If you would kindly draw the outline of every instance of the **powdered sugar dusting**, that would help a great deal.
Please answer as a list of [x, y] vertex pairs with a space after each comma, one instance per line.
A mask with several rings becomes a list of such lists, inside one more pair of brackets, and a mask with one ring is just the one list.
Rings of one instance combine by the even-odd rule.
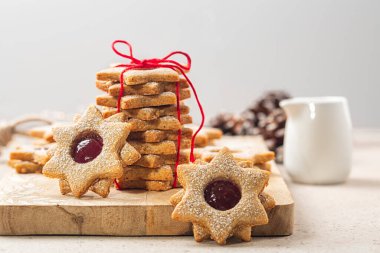
[[[182, 199], [178, 204], [173, 212], [172, 217], [177, 220], [195, 223], [204, 228], [203, 233], [207, 232], [215, 240], [220, 244], [224, 244], [227, 238], [234, 234], [239, 237], [246, 237], [250, 230], [239, 230], [240, 227], [248, 226], [250, 227], [268, 223], [268, 218], [266, 212], [258, 197], [269, 179], [269, 173], [258, 169], [245, 169], [238, 166], [230, 152], [226, 149], [222, 149], [210, 164], [196, 164], [179, 166], [178, 170], [180, 183], [184, 186], [184, 195]], [[207, 204], [204, 198], [204, 189], [209, 183], [219, 179], [231, 181], [239, 187], [242, 195], [241, 199], [237, 205], [231, 209], [224, 211], [220, 211], [213, 208]]]

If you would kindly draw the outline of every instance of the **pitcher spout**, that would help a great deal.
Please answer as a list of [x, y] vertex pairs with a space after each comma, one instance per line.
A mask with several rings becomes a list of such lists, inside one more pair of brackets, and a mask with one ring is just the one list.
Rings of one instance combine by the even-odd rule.
[[305, 109], [305, 104], [301, 103], [298, 101], [294, 99], [285, 99], [287, 100], [282, 100], [280, 103], [280, 107], [283, 108], [288, 118], [294, 117], [301, 112], [304, 107]]

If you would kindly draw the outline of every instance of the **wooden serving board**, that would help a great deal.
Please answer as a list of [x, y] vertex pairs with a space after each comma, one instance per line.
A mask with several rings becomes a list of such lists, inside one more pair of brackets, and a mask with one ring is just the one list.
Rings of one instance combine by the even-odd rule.
[[[175, 189], [163, 192], [150, 192], [139, 190], [118, 191], [113, 188], [108, 198], [104, 199], [90, 192], [80, 199], [69, 196], [62, 196], [59, 191], [57, 180], [49, 179], [41, 175], [34, 174], [26, 175], [19, 175], [10, 169], [0, 182], [0, 235], [104, 235], [127, 236], [162, 235], [186, 235], [191, 234], [191, 224], [173, 221], [170, 217], [173, 209], [169, 202], [170, 196], [179, 190]], [[265, 236], [290, 235], [293, 230], [294, 203], [290, 193], [278, 169], [273, 163], [272, 174], [268, 186], [265, 191], [273, 196], [276, 202], [276, 206], [269, 214], [269, 224], [254, 228], [254, 235]], [[264, 143], [260, 137], [224, 137], [224, 141], [234, 143], [250, 143], [256, 145], [259, 149], [266, 150]]]

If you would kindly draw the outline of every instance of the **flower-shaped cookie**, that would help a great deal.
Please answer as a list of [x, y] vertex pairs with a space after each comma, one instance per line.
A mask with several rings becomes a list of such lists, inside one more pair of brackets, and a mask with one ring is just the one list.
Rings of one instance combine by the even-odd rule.
[[130, 145], [126, 141], [129, 131], [129, 127], [127, 123], [123, 122], [123, 114], [118, 114], [104, 120], [100, 111], [94, 106], [90, 106], [82, 117], [78, 118], [73, 125], [59, 126], [53, 128], [53, 134], [54, 138], [57, 143], [55, 147], [51, 152], [52, 156], [43, 168], [43, 174], [52, 178], [59, 178], [61, 193], [64, 194], [71, 192], [74, 196], [79, 197], [86, 193], [89, 189], [103, 197], [107, 197], [109, 193], [109, 189], [114, 179], [121, 177], [123, 173], [123, 165], [129, 165], [140, 159], [140, 154]]
[[177, 204], [172, 214], [174, 220], [193, 223], [193, 227], [194, 237], [196, 241], [202, 241], [209, 237], [214, 240], [219, 244], [225, 244], [228, 237], [235, 236], [245, 241], [251, 240], [251, 230], [253, 226], [262, 225], [268, 223], [268, 217], [264, 207], [261, 203], [259, 197], [268, 181], [270, 173], [262, 170], [253, 168], [249, 169], [238, 166], [232, 155], [228, 149], [223, 148], [209, 164], [200, 163], [181, 165], [178, 168], [178, 177], [179, 181], [184, 188], [183, 197], [181, 193], [173, 195], [171, 201], [173, 205]]

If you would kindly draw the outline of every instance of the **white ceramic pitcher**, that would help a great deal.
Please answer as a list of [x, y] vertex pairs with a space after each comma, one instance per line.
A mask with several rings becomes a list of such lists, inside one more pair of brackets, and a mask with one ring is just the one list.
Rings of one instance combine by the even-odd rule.
[[352, 127], [347, 100], [343, 97], [304, 97], [282, 100], [280, 104], [288, 116], [286, 125], [284, 145], [284, 165], [289, 175], [294, 182], [313, 184], [332, 184], [345, 182], [351, 170], [352, 150]]

